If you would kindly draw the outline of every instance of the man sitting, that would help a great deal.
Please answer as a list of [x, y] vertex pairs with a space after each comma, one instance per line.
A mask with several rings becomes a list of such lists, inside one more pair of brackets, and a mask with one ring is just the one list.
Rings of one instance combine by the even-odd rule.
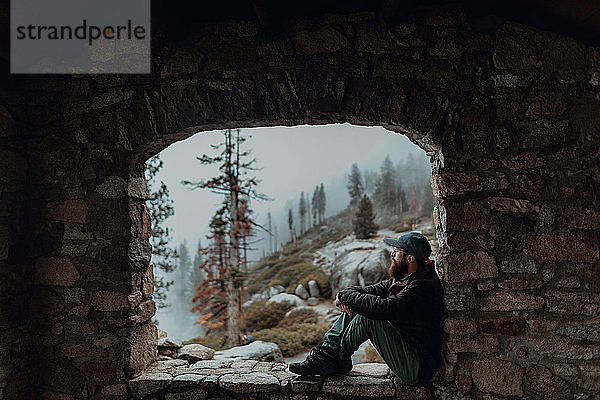
[[349, 373], [352, 368], [351, 355], [369, 338], [379, 354], [393, 372], [405, 382], [422, 384], [431, 381], [441, 364], [442, 330], [442, 318], [444, 311], [443, 290], [434, 268], [434, 263], [428, 259], [431, 253], [431, 248], [426, 238], [421, 233], [411, 232], [396, 238], [384, 238], [385, 243], [395, 247], [391, 254], [391, 265], [388, 271], [390, 279], [366, 287], [354, 286], [342, 290], [336, 295], [335, 304], [342, 312], [324, 338], [323, 344], [312, 349], [305, 361], [289, 364], [289, 370], [294, 373], [307, 376], [314, 375], [324, 376]]

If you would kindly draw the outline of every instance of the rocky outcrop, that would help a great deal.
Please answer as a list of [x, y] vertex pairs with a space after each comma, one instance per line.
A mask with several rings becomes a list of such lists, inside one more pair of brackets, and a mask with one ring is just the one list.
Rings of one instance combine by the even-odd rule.
[[310, 296], [309, 292], [307, 290], [302, 284], [298, 284], [298, 285], [295, 290], [294, 294], [304, 300], [307, 300]]
[[277, 344], [268, 342], [259, 341], [255, 341], [250, 344], [231, 348], [226, 350], [218, 351], [214, 353], [214, 358], [217, 359], [251, 360], [268, 361], [280, 362], [284, 360], [282, 354]]
[[320, 296], [320, 291], [317, 283], [315, 280], [312, 280], [308, 281], [308, 288], [310, 296], [313, 297], [319, 298]]
[[386, 365], [378, 364], [357, 364], [348, 375], [336, 375], [325, 378], [305, 378], [289, 372], [285, 363], [274, 363], [251, 360], [219, 360], [201, 361], [190, 365], [180, 363], [183, 360], [175, 360], [179, 363], [168, 362], [158, 362], [128, 383], [134, 398], [142, 400], [159, 399], [245, 399], [258, 397], [269, 400], [286, 398], [295, 399], [338, 399], [343, 397], [392, 400], [401, 398], [426, 400], [432, 397], [429, 389], [406, 384], [392, 374]]
[[264, 289], [262, 292], [256, 293], [251, 296], [250, 299], [243, 303], [243, 308], [247, 308], [252, 305], [252, 303], [259, 300], [268, 299], [279, 294], [284, 292], [285, 288], [280, 285], [275, 285]]
[[373, 284], [379, 282], [387, 276], [387, 270], [390, 262], [389, 253], [387, 247], [380, 238], [368, 240], [356, 240], [353, 235], [351, 235], [337, 242], [329, 244], [317, 252], [316, 258], [313, 262], [318, 265], [331, 275], [330, 280], [333, 297], [341, 289], [349, 286], [358, 285], [364, 286]]
[[268, 300], [269, 303], [273, 303], [273, 302], [277, 303], [288, 302], [292, 304], [294, 306], [301, 306], [305, 305], [305, 302], [299, 297], [293, 294], [284, 293], [280, 293], [272, 297]]

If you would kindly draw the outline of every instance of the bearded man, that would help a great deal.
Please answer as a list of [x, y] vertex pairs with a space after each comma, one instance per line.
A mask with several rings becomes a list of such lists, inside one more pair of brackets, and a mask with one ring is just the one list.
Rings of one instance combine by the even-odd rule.
[[363, 342], [369, 339], [381, 357], [393, 372], [406, 383], [428, 384], [437, 371], [441, 362], [442, 332], [442, 319], [444, 312], [443, 290], [432, 261], [428, 259], [432, 250], [427, 239], [421, 233], [411, 232], [394, 239], [389, 237], [383, 240], [394, 248], [391, 254], [391, 265], [388, 270], [390, 278], [376, 284], [364, 287], [354, 286], [341, 290], [336, 297], [335, 304], [343, 312], [325, 335], [323, 344], [312, 349], [305, 361], [288, 365], [290, 372], [305, 376], [343, 374], [350, 372], [352, 368], [351, 356]]

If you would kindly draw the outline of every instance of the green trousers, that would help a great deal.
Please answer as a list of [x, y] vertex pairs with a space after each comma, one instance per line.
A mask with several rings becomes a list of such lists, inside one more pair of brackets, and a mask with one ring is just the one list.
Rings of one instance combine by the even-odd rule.
[[417, 383], [418, 379], [419, 362], [417, 353], [413, 347], [406, 343], [401, 334], [389, 321], [381, 320], [374, 320], [355, 313], [349, 315], [342, 313], [337, 319], [329, 331], [325, 333], [323, 345], [335, 349], [338, 353], [340, 359], [348, 359], [359, 347], [364, 342], [369, 338], [378, 353], [392, 371], [405, 382]]

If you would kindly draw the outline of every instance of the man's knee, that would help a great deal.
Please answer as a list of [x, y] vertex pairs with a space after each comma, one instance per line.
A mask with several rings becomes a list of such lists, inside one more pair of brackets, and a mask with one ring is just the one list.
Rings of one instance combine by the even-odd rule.
[[353, 318], [352, 322], [353, 324], [362, 326], [366, 328], [368, 332], [371, 332], [375, 326], [376, 326], [379, 321], [375, 320], [359, 314], [358, 314]]

